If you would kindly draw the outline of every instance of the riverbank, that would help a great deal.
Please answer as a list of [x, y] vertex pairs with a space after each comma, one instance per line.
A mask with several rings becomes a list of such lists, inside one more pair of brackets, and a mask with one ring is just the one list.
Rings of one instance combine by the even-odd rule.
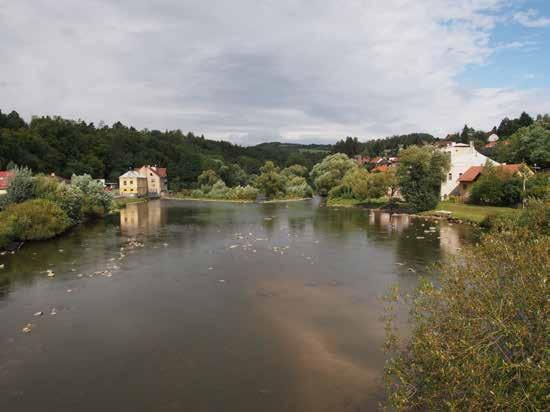
[[396, 213], [403, 213], [427, 218], [440, 219], [444, 219], [454, 221], [459, 221], [477, 225], [481, 224], [488, 219], [494, 217], [515, 217], [518, 213], [519, 209], [507, 207], [481, 206], [459, 203], [454, 203], [445, 201], [439, 202], [435, 209], [417, 213], [408, 213], [406, 203], [396, 203], [390, 207], [390, 203], [387, 199], [383, 198], [366, 201], [360, 201], [356, 199], [343, 199], [338, 198], [327, 200], [327, 207], [356, 207], [374, 210], [378, 210]]
[[278, 199], [266, 200], [258, 202], [259, 203], [277, 203], [296, 202], [309, 200], [313, 199], [310, 197], [308, 198], [292, 198]]
[[162, 199], [169, 200], [176, 200], [195, 201], [206, 202], [239, 203], [253, 203], [256, 201], [252, 200], [248, 200], [228, 199], [222, 199], [202, 198], [186, 197], [168, 196], [164, 196], [166, 197], [162, 197]]

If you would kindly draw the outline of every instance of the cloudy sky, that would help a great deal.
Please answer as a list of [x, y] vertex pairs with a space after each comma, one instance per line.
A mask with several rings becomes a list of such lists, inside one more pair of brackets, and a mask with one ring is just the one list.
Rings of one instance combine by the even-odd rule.
[[425, 130], [438, 136], [458, 130], [466, 123], [477, 128], [489, 129], [504, 116], [515, 116], [524, 110], [532, 114], [550, 111], [550, 0], [152, 0], [0, 0], [0, 108], [3, 112], [16, 110], [27, 119], [32, 115], [54, 115], [108, 124], [118, 120], [141, 129], [182, 129], [246, 144], [275, 140], [310, 142], [332, 142], [349, 134], [364, 139]]

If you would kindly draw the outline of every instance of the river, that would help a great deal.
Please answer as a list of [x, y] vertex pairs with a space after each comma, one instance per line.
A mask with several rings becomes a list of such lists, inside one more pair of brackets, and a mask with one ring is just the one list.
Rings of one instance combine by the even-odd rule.
[[[384, 362], [381, 294], [393, 283], [411, 289], [433, 263], [443, 261], [476, 237], [470, 227], [354, 209], [325, 208], [316, 199], [304, 202], [252, 204], [157, 200], [128, 206], [120, 215], [78, 228], [56, 239], [26, 244], [17, 254], [0, 256], [0, 322], [0, 411], [186, 411], [197, 412], [366, 411], [375, 409], [383, 398], [382, 373]], [[28, 323], [30, 332], [21, 332]]]

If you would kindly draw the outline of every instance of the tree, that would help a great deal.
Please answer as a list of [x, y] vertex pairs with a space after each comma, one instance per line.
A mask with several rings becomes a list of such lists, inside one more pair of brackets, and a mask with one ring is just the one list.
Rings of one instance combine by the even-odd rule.
[[351, 168], [346, 174], [342, 180], [342, 186], [350, 189], [353, 197], [359, 200], [363, 200], [371, 197], [370, 185], [370, 181], [369, 179], [371, 176], [367, 170], [362, 168]]
[[219, 181], [220, 179], [217, 174], [213, 170], [209, 169], [204, 171], [198, 176], [197, 181], [200, 186], [205, 186], [212, 187], [215, 183]]
[[512, 163], [520, 163], [524, 162], [531, 166], [536, 165], [542, 168], [550, 167], [550, 117], [546, 116], [540, 118], [531, 125], [520, 129], [515, 133], [511, 137], [508, 145], [500, 145], [498, 153], [499, 160]]
[[267, 161], [260, 169], [261, 173], [255, 180], [255, 186], [264, 193], [266, 197], [270, 198], [279, 195], [284, 194], [285, 190], [285, 183], [282, 175], [279, 173], [280, 169], [271, 161]]
[[338, 141], [333, 147], [333, 153], [344, 153], [350, 157], [355, 156], [359, 154], [363, 151], [363, 145], [359, 141], [357, 137], [352, 137], [347, 136], [345, 140]]
[[315, 188], [320, 195], [326, 196], [333, 187], [340, 185], [344, 176], [349, 170], [357, 168], [356, 162], [348, 158], [348, 156], [342, 153], [337, 153], [327, 157], [313, 167], [310, 176], [314, 183]]
[[412, 211], [416, 212], [433, 209], [437, 204], [439, 200], [441, 183], [445, 180], [446, 174], [450, 167], [450, 159], [445, 153], [428, 146], [421, 147], [417, 146], [412, 146], [400, 152], [400, 160], [397, 172], [401, 192]]
[[305, 177], [304, 178], [308, 176], [308, 170], [305, 166], [297, 164], [292, 164], [294, 165], [289, 166], [284, 169], [283, 169], [281, 173], [286, 177], [289, 178], [294, 176], [303, 177]]

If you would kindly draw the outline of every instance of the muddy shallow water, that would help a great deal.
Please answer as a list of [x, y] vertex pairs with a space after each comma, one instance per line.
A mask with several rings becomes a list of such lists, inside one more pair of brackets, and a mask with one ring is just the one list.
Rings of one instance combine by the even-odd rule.
[[[185, 201], [156, 201], [130, 205], [120, 214], [50, 241], [28, 244], [17, 254], [0, 256], [0, 316], [0, 411], [266, 411], [371, 411], [383, 397], [381, 377], [384, 362], [380, 296], [393, 283], [412, 288], [429, 265], [447, 258], [475, 237], [469, 227], [374, 213], [357, 209], [329, 209], [316, 200], [283, 204], [232, 204]], [[29, 323], [30, 333], [21, 331]], [[48, 278], [48, 269], [56, 275]]]

